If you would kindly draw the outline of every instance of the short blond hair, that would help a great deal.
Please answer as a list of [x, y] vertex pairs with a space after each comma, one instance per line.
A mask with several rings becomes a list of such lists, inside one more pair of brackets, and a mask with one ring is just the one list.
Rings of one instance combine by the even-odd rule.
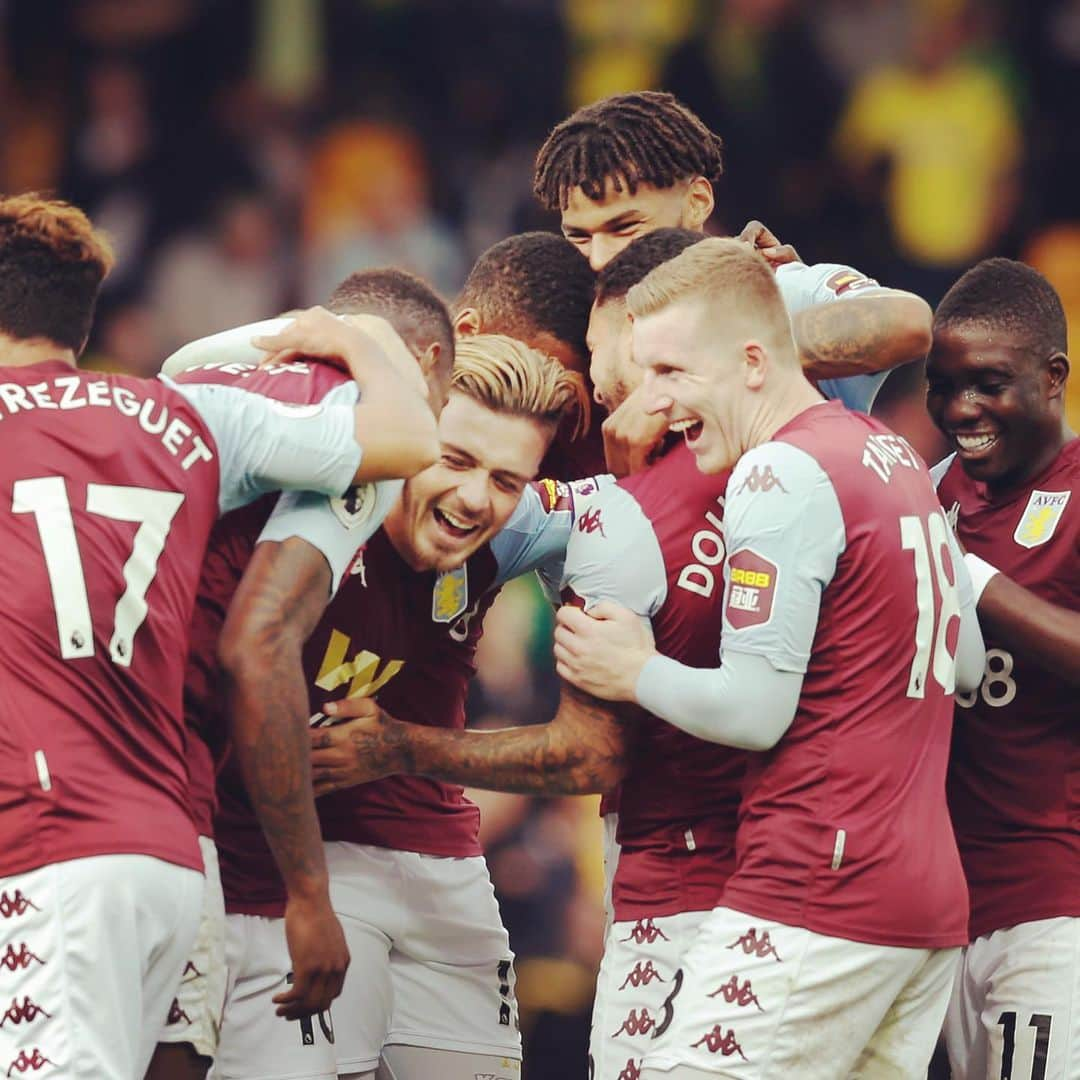
[[649, 315], [679, 300], [700, 297], [727, 316], [734, 313], [761, 323], [764, 328], [790, 336], [790, 321], [772, 269], [764, 258], [745, 243], [731, 238], [709, 238], [689, 247], [677, 256], [655, 268], [627, 293], [628, 308], [634, 317]]
[[513, 338], [499, 334], [479, 334], [458, 339], [450, 389], [464, 394], [493, 411], [532, 418], [555, 427], [570, 415], [575, 418], [573, 437], [587, 431], [589, 415], [588, 391], [581, 375], [566, 369], [557, 361]]

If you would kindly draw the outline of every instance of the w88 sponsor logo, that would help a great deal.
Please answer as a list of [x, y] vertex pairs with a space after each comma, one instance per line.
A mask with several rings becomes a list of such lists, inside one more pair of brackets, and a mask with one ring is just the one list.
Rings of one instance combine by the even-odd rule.
[[1003, 707], [1008, 705], [1015, 699], [1017, 692], [1017, 685], [1012, 676], [1014, 664], [1013, 656], [1008, 651], [998, 648], [992, 648], [987, 651], [983, 678], [979, 686], [975, 690], [965, 693], [957, 691], [955, 696], [956, 704], [964, 708], [970, 708], [974, 706], [979, 697], [990, 707]]

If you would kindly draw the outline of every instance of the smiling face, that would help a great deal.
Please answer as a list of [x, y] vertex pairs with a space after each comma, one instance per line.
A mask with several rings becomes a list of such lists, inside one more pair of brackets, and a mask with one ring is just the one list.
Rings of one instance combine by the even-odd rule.
[[634, 319], [632, 330], [633, 359], [643, 368], [649, 411], [662, 413], [668, 420], [671, 430], [682, 433], [702, 472], [716, 473], [733, 464], [745, 448], [755, 404], [747, 384], [746, 366], [742, 361], [747, 345], [736, 337], [720, 331], [703, 298], [693, 297], [670, 303], [656, 311]]
[[1030, 343], [1023, 335], [1005, 328], [990, 329], [978, 322], [958, 322], [936, 328], [927, 366], [927, 409], [959, 457], [966, 472], [975, 479], [986, 482], [992, 489], [1005, 490], [1038, 474], [1052, 460], [1062, 443], [1061, 401], [1068, 364], [1060, 352], [1048, 358], [1032, 355]]
[[633, 194], [626, 190], [616, 190], [610, 177], [606, 182], [601, 200], [590, 199], [580, 187], [572, 189], [561, 219], [563, 234], [588, 260], [596, 272], [639, 236], [663, 227], [680, 227], [700, 230], [713, 208], [712, 187], [706, 179], [699, 177], [665, 188], [641, 182]]
[[514, 510], [527, 484], [535, 475], [553, 434], [553, 427], [532, 418], [497, 412], [454, 390], [439, 420], [442, 459], [405, 483], [401, 499], [384, 524], [394, 546], [409, 565], [418, 570], [433, 569], [442, 571], [457, 568], [502, 528]]

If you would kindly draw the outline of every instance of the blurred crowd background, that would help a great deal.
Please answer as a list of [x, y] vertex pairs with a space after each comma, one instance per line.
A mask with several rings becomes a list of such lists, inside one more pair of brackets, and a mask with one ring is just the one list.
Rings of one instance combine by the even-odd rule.
[[[152, 374], [169, 351], [192, 338], [323, 299], [352, 270], [388, 263], [414, 270], [452, 298], [477, 253], [512, 231], [558, 227], [531, 199], [531, 165], [550, 127], [575, 107], [610, 93], [647, 87], [672, 90], [723, 136], [727, 151], [714, 228], [727, 232], [759, 217], [808, 261], [841, 260], [935, 302], [962, 270], [987, 253], [1024, 258], [1055, 282], [1070, 316], [1074, 355], [1080, 356], [1080, 0], [382, 0], [0, 0], [0, 191], [50, 190], [83, 206], [113, 237], [120, 263], [106, 285], [87, 365]], [[583, 1077], [593, 974], [601, 945], [599, 834], [595, 800], [534, 800], [478, 794], [493, 877], [519, 961], [519, 987], [530, 1080]], [[472, 724], [493, 726], [544, 721], [558, 700], [549, 660], [549, 617], [529, 583], [517, 583], [491, 612], [471, 709]], [[1080, 421], [1080, 378], [1073, 378], [1073, 425]]]

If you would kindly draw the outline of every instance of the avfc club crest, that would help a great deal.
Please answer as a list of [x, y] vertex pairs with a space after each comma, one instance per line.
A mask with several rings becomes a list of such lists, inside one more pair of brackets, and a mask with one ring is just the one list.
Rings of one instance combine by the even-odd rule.
[[1029, 549], [1046, 543], [1052, 538], [1071, 495], [1071, 491], [1052, 492], [1033, 490], [1014, 533], [1014, 539], [1017, 544]]
[[343, 497], [329, 498], [329, 504], [335, 516], [346, 529], [351, 530], [358, 528], [370, 518], [375, 509], [377, 501], [374, 483], [352, 486]]
[[432, 620], [439, 623], [450, 623], [457, 619], [466, 609], [468, 602], [468, 585], [467, 564], [455, 570], [439, 573], [436, 580], [433, 591]]

